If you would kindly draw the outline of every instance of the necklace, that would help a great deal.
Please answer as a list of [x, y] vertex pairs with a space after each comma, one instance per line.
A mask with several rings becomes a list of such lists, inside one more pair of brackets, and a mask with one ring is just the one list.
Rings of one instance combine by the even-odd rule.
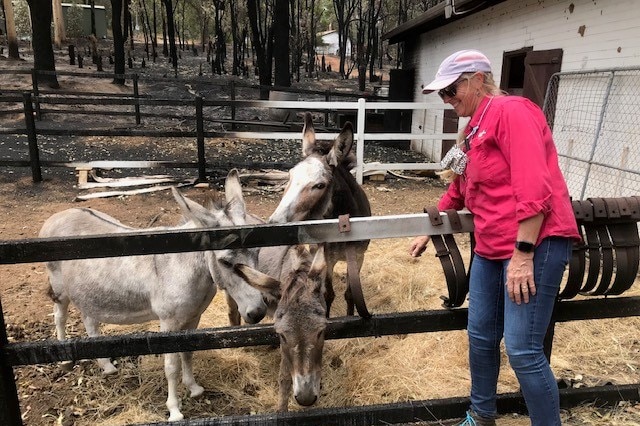
[[478, 130], [481, 123], [485, 114], [487, 111], [494, 97], [495, 96], [492, 96], [487, 103], [484, 108], [479, 119], [477, 124], [473, 127], [472, 128], [468, 135], [465, 137], [464, 142], [466, 149], [468, 152], [471, 148], [470, 142], [473, 137]]

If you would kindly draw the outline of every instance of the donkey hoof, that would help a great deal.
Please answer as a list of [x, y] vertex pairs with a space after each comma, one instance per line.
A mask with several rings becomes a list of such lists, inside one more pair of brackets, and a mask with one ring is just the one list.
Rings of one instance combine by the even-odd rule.
[[204, 392], [205, 389], [201, 386], [196, 384], [190, 387], [190, 397], [195, 398], [201, 396]]
[[72, 371], [74, 365], [72, 361], [65, 361], [60, 363], [60, 368], [64, 371]]
[[113, 375], [113, 374], [117, 373], [117, 368], [112, 364], [105, 366], [103, 369], [102, 375], [105, 376]]
[[179, 421], [184, 419], [184, 416], [180, 411], [176, 410], [171, 412], [169, 417], [168, 420], [168, 421], [172, 422], [175, 421]]

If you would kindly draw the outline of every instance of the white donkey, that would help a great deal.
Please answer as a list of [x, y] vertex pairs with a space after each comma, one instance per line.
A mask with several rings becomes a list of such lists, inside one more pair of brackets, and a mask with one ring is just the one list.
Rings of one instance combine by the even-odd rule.
[[[65, 326], [70, 301], [78, 308], [89, 337], [98, 336], [100, 323], [129, 324], [160, 320], [160, 331], [176, 331], [196, 328], [203, 313], [216, 293], [216, 284], [236, 301], [241, 317], [248, 323], [257, 323], [265, 316], [267, 307], [260, 292], [248, 284], [236, 271], [238, 265], [242, 264], [253, 268], [257, 266], [257, 250], [236, 249], [132, 256], [47, 262], [50, 282], [50, 294], [54, 302], [54, 315], [58, 340], [66, 339]], [[225, 186], [226, 205], [213, 206], [210, 210], [184, 197], [173, 188], [173, 194], [184, 214], [185, 224], [169, 228], [152, 228], [158, 230], [245, 225], [245, 205], [237, 172], [233, 170], [229, 173]], [[46, 221], [40, 232], [40, 237], [57, 237], [122, 233], [136, 230], [99, 211], [83, 208], [75, 208], [56, 213]], [[168, 383], [167, 407], [170, 421], [183, 419], [177, 396], [178, 377], [182, 360], [182, 381], [189, 390], [191, 397], [200, 396], [205, 389], [195, 382], [192, 369], [192, 353], [165, 354], [165, 372]], [[117, 370], [107, 357], [97, 360], [105, 374], [112, 374]]]

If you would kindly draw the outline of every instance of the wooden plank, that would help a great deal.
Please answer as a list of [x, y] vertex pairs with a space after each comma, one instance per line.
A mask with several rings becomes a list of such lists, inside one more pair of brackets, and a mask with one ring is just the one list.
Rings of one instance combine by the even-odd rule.
[[[14, 343], [7, 345], [4, 349], [6, 360], [11, 366], [27, 365], [104, 357], [157, 354], [184, 351], [192, 351], [278, 344], [278, 338], [271, 323], [256, 325], [199, 329], [190, 331], [128, 334], [119, 336], [101, 336], [93, 338], [76, 338], [63, 341], [51, 340]], [[465, 329], [467, 324], [467, 308], [458, 308], [374, 315], [369, 319], [352, 316], [347, 317], [329, 318], [325, 338], [329, 340], [362, 337], [375, 337], [392, 335], [461, 330]], [[599, 298], [575, 301], [562, 301], [554, 318], [560, 322], [592, 319], [640, 316], [640, 296], [631, 297]]]
[[[294, 412], [228, 416], [188, 420], [188, 425], [197, 426], [313, 426], [321, 425], [344, 426], [362, 426], [404, 424], [419, 422], [427, 422], [435, 424], [452, 424], [453, 419], [463, 419], [470, 404], [469, 397], [452, 397], [448, 398], [414, 401], [405, 401], [393, 403], [359, 406], [328, 408], [311, 408]], [[579, 406], [587, 402], [597, 402], [598, 406], [614, 406], [621, 401], [638, 401], [639, 384], [629, 384], [560, 390], [560, 406], [566, 409]], [[526, 414], [526, 405], [520, 392], [497, 394], [497, 409], [499, 414], [517, 413]], [[170, 426], [176, 424], [168, 422], [153, 423], [154, 426]]]
[[196, 179], [191, 179], [187, 181], [176, 185], [155, 186], [148, 188], [142, 188], [133, 190], [121, 191], [111, 191], [99, 192], [88, 194], [80, 195], [76, 196], [75, 201], [84, 201], [92, 199], [101, 198], [107, 198], [117, 196], [124, 196], [135, 195], [154, 192], [171, 189], [173, 187], [177, 188], [192, 185], [196, 182]]
[[341, 233], [338, 226], [338, 219], [329, 219], [278, 224], [269, 224], [185, 230], [152, 231], [148, 230], [114, 234], [52, 238], [40, 238], [6, 241], [0, 241], [0, 264], [24, 263], [85, 258], [195, 251], [296, 244], [302, 243], [341, 242], [366, 240], [380, 238], [397, 238], [421, 235], [449, 234], [460, 232], [469, 232], [474, 228], [470, 212], [461, 212], [460, 217], [462, 224], [460, 231], [454, 231], [446, 214], [441, 213], [443, 224], [439, 226], [432, 226], [427, 214], [409, 214], [389, 216], [355, 217], [350, 219], [351, 233]]

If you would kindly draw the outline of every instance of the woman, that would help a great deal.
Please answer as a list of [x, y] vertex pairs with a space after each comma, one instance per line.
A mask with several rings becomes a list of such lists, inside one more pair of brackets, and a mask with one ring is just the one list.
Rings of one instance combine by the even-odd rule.
[[[503, 336], [509, 361], [516, 374], [528, 409], [532, 425], [560, 425], [559, 392], [554, 376], [543, 351], [543, 342], [573, 242], [580, 238], [565, 182], [559, 167], [557, 154], [551, 132], [539, 107], [527, 99], [516, 96], [505, 96], [493, 82], [490, 62], [483, 53], [473, 50], [463, 50], [450, 55], [441, 64], [434, 80], [424, 87], [423, 93], [437, 92], [443, 100], [454, 108], [458, 116], [471, 118], [460, 143], [445, 156], [443, 167], [450, 169], [453, 179], [438, 205], [440, 210], [468, 208], [473, 214], [476, 240], [475, 257], [470, 271], [468, 332], [471, 381], [471, 406], [464, 424], [495, 425], [497, 384], [500, 362], [500, 342]], [[423, 253], [429, 240], [429, 236], [419, 236], [410, 245], [410, 254], [416, 258]]]

